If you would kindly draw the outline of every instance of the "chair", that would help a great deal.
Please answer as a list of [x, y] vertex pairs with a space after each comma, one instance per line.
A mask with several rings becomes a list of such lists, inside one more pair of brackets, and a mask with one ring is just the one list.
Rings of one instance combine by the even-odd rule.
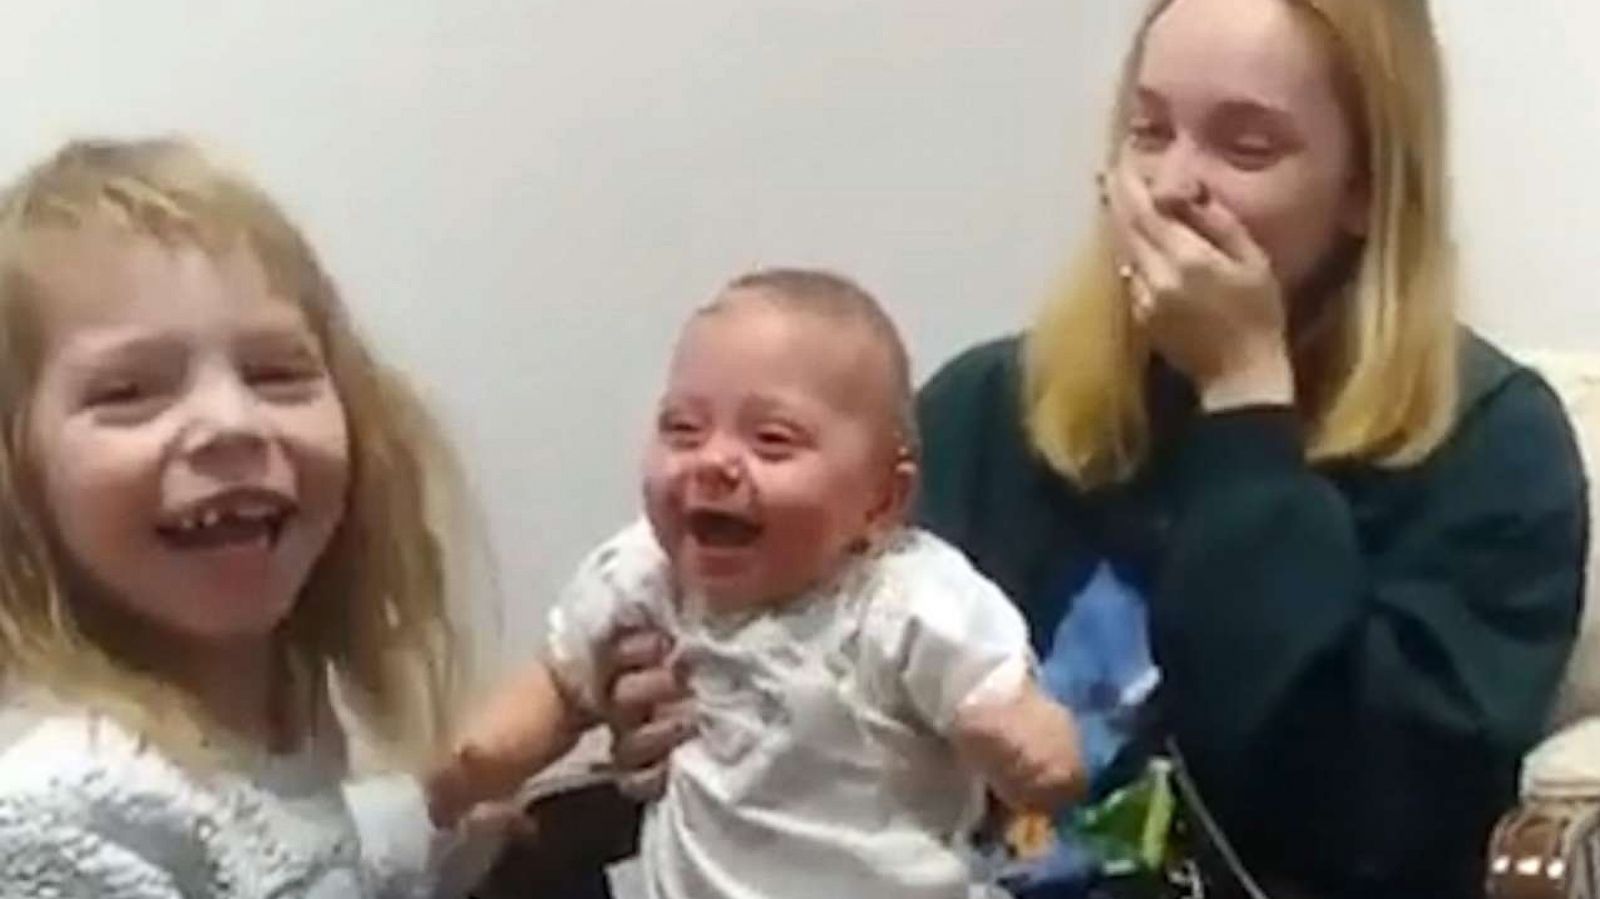
[[[1600, 542], [1592, 526], [1585, 599], [1578, 640], [1557, 700], [1548, 737], [1524, 761], [1521, 803], [1498, 822], [1489, 849], [1488, 899], [1592, 899], [1600, 887], [1600, 602], [1592, 601], [1600, 592]], [[1578, 438], [1586, 470], [1594, 472], [1600, 464], [1600, 356], [1529, 352], [1522, 358], [1542, 373], [1561, 396]], [[1590, 510], [1600, 509], [1600, 479], [1590, 478]]]

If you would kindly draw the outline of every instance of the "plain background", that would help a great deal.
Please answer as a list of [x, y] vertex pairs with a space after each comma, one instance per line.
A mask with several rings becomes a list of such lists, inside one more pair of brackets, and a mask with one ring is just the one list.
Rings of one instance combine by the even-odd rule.
[[[827, 264], [858, 276], [898, 317], [924, 374], [964, 345], [1023, 325], [1086, 225], [1111, 78], [1141, 4], [1135, 0], [461, 0], [25, 2], [10, 0], [0, 34], [0, 169], [8, 177], [70, 135], [187, 132], [246, 164], [296, 215], [335, 272], [371, 336], [434, 397], [468, 460], [499, 562], [504, 613], [480, 616], [479, 629], [512, 656], [534, 647], [542, 608], [586, 548], [634, 514], [636, 457], [673, 334], [682, 315], [734, 272], [763, 263]], [[1435, 0], [1453, 74], [1459, 232], [1466, 250], [1471, 319], [1514, 345], [1580, 350], [1600, 344], [1593, 245], [1600, 232], [1600, 56], [1600, 5], [1590, 0]]]

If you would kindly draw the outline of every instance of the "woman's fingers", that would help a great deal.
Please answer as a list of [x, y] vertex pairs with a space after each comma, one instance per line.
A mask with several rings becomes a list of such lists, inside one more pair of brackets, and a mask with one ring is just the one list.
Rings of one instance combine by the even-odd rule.
[[684, 701], [672, 705], [659, 707], [660, 711], [654, 718], [625, 733], [618, 733], [612, 748], [612, 763], [621, 771], [641, 770], [659, 763], [678, 745], [694, 734], [693, 710]]
[[615, 680], [611, 690], [609, 723], [619, 735], [657, 717], [659, 707], [685, 699], [689, 692], [678, 670], [670, 667], [658, 666], [619, 675]]
[[1182, 287], [1181, 274], [1172, 261], [1139, 232], [1134, 230], [1125, 239], [1132, 260], [1124, 265], [1121, 271], [1133, 313], [1140, 325], [1146, 323], [1163, 300], [1175, 296]]
[[1182, 218], [1195, 233], [1230, 259], [1239, 264], [1252, 267], [1266, 264], [1266, 254], [1231, 209], [1217, 198], [1211, 197], [1207, 202], [1187, 205]]
[[672, 642], [664, 632], [651, 628], [625, 628], [617, 631], [612, 637], [606, 652], [601, 653], [602, 682], [609, 684], [618, 676], [627, 672], [659, 666], [666, 661], [671, 651]]
[[[1194, 269], [1213, 268], [1226, 262], [1224, 252], [1195, 230], [1189, 219], [1195, 209], [1219, 205], [1202, 186], [1197, 188], [1198, 196], [1157, 201], [1142, 178], [1127, 165], [1120, 165], [1113, 170], [1109, 192], [1111, 207], [1118, 212], [1128, 231], [1143, 236], [1148, 245], [1168, 260], [1168, 267], [1180, 272]], [[1162, 273], [1149, 271], [1152, 286], [1160, 290]]]
[[665, 634], [653, 629], [631, 629], [618, 632], [600, 654], [601, 682], [604, 688], [604, 713], [614, 730], [627, 730], [651, 718], [656, 705], [678, 699], [684, 688], [681, 673], [670, 666], [671, 641]]
[[661, 798], [665, 794], [667, 779], [667, 766], [664, 762], [649, 768], [633, 771], [619, 773], [616, 780], [617, 788], [624, 796], [637, 802], [652, 802]]

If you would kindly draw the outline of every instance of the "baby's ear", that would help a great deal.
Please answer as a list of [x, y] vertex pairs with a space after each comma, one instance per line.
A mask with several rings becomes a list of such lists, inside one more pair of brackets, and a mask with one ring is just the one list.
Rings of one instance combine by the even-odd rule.
[[897, 451], [893, 464], [886, 474], [878, 501], [870, 512], [867, 524], [868, 539], [876, 546], [906, 523], [910, 514], [910, 509], [918, 484], [920, 469], [914, 455], [909, 448], [901, 446]]

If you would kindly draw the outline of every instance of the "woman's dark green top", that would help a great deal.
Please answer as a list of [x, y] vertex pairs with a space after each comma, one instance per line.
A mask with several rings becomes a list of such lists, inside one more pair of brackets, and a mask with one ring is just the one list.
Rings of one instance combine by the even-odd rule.
[[1574, 637], [1579, 610], [1587, 519], [1583, 472], [1570, 427], [1558, 399], [1538, 376], [1470, 334], [1463, 343], [1461, 407], [1450, 439], [1422, 463], [1399, 471], [1360, 464], [1309, 465], [1296, 415], [1286, 408], [1259, 408], [1207, 415], [1196, 410], [1191, 391], [1175, 376], [1158, 369], [1150, 380], [1154, 451], [1144, 473], [1122, 487], [1085, 492], [1045, 463], [1029, 446], [1022, 422], [1020, 342], [1014, 339], [976, 346], [945, 366], [919, 393], [923, 450], [922, 523], [961, 547], [1026, 613], [1041, 651], [1069, 601], [1102, 560], [1146, 590], [1165, 719], [1209, 804], [1250, 868], [1321, 897], [1464, 897], [1480, 895], [1486, 837], [1495, 818], [1514, 801], [1519, 759], [1538, 739]]

